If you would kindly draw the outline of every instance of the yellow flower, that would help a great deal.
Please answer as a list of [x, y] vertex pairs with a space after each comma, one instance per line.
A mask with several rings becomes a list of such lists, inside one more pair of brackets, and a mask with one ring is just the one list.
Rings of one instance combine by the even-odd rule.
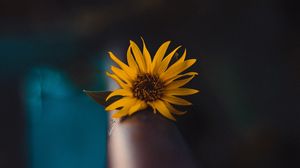
[[143, 51], [141, 51], [135, 42], [131, 41], [127, 51], [127, 65], [121, 61], [111, 52], [109, 52], [110, 58], [120, 67], [111, 66], [111, 70], [113, 73], [107, 73], [107, 75], [117, 82], [120, 87], [107, 96], [106, 101], [112, 97], [117, 96], [123, 96], [105, 108], [108, 111], [119, 109], [112, 117], [118, 118], [135, 113], [148, 107], [153, 107], [154, 113], [158, 112], [164, 116], [174, 121], [175, 119], [172, 114], [180, 115], [186, 113], [176, 109], [173, 105], [192, 105], [188, 101], [176, 96], [182, 96], [194, 94], [198, 92], [198, 90], [187, 88], [182, 88], [182, 86], [189, 82], [198, 73], [194, 72], [189, 72], [182, 74], [180, 74], [196, 62], [196, 59], [191, 59], [185, 60], [186, 56], [186, 49], [180, 58], [173, 64], [169, 65], [172, 58], [180, 47], [180, 46], [175, 49], [164, 58], [167, 49], [171, 41], [164, 42], [159, 48], [154, 56], [153, 61], [143, 39]]

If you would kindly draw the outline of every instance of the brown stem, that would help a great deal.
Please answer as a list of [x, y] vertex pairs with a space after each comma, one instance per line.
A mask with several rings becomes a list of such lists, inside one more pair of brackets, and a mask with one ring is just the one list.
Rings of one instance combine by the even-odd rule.
[[196, 167], [187, 146], [182, 137], [174, 122], [167, 119], [158, 114], [155, 114], [149, 110], [137, 112], [137, 113], [131, 116], [121, 120], [115, 123], [108, 139], [108, 164], [110, 168], [166, 168], [170, 167], [175, 168], [192, 168]]

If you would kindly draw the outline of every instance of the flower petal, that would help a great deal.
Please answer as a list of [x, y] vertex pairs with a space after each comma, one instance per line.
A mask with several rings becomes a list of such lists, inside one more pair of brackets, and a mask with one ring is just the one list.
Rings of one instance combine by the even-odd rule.
[[[147, 106], [145, 102], [137, 99], [133, 99], [132, 101], [124, 106], [123, 109], [122, 109], [118, 112], [113, 115], [114, 118], [118, 118], [122, 117], [126, 115], [131, 115], [136, 112], [138, 112], [138, 111], [146, 108]], [[124, 108], [124, 111], [121, 110], [123, 110]]]
[[132, 82], [128, 79], [130, 78], [126, 72], [114, 66], [111, 66], [111, 68], [112, 72], [122, 80], [128, 84], [130, 86], [132, 86]]
[[141, 105], [139, 110], [143, 110], [147, 108], [148, 106], [148, 104], [147, 103], [143, 101]]
[[193, 79], [195, 76], [196, 75], [193, 75], [185, 79], [179, 80], [174, 81], [167, 85], [166, 86], [166, 90], [169, 90], [181, 87], [182, 86], [183, 86]]
[[148, 105], [152, 107], [154, 113], [156, 114], [157, 112], [156, 108], [153, 104], [152, 102], [147, 102]]
[[133, 80], [136, 76], [136, 72], [133, 68], [129, 67], [115, 56], [112, 52], [108, 52], [111, 59], [121, 67]]
[[193, 104], [188, 101], [184, 99], [174, 96], [168, 95], [164, 95], [166, 96], [162, 97], [162, 99], [170, 103], [178, 105], [191, 105]]
[[153, 59], [152, 70], [152, 72], [155, 72], [153, 73], [157, 72], [158, 69], [161, 64], [162, 60], [164, 56], [171, 41], [167, 41], [161, 45], [157, 51]]
[[167, 69], [169, 64], [171, 60], [175, 54], [176, 52], [181, 46], [178, 47], [171, 52], [171, 53], [167, 55], [165, 59], [164, 58], [162, 62], [161, 63], [161, 64], [158, 69], [157, 74], [161, 74], [163, 72]]
[[187, 111], [182, 112], [184, 111], [180, 111], [175, 108], [169, 103], [165, 101], [164, 103], [165, 103], [167, 107], [170, 111], [172, 113], [178, 115], [182, 115], [186, 113]]
[[128, 85], [122, 81], [119, 77], [113, 74], [111, 74], [108, 72], [106, 72], [106, 75], [113, 79], [114, 80], [115, 80], [118, 85], [122, 88], [130, 88], [129, 85]]
[[128, 106], [126, 109], [125, 107], [123, 108], [112, 115], [112, 118], [120, 118], [125, 116], [128, 115]]
[[134, 98], [124, 97], [114, 102], [105, 108], [106, 111], [109, 111], [114, 110], [120, 107], [129, 106], [135, 103], [136, 101], [136, 99]]
[[196, 72], [189, 72], [187, 73], [175, 76], [172, 78], [166, 81], [165, 80], [165, 85], [167, 85], [171, 83], [175, 80], [179, 78], [181, 78], [187, 76], [191, 76], [198, 75], [198, 73]]
[[133, 56], [131, 52], [131, 45], [129, 45], [127, 52], [127, 61], [130, 68], [131, 68], [137, 73], [139, 69], [138, 68], [136, 61], [135, 61]]
[[138, 111], [146, 108], [147, 106], [147, 104], [143, 101], [137, 100], [137, 102], [130, 108], [128, 113], [130, 114], [128, 115], [131, 115], [136, 112], [138, 112]]
[[[182, 55], [174, 64], [169, 67], [169, 68], [172, 67], [176, 67], [180, 64], [184, 62], [186, 55], [186, 49], [185, 49]], [[164, 69], [163, 73], [165, 71]]]
[[194, 94], [199, 92], [199, 91], [195, 89], [185, 88], [177, 88], [175, 89], [167, 90], [163, 93], [166, 95], [177, 95], [182, 96]]
[[136, 43], [132, 41], [130, 41], [130, 43], [132, 50], [134, 56], [138, 66], [141, 72], [146, 72], [146, 66], [143, 54], [142, 53]]
[[173, 64], [171, 67], [166, 70], [166, 72], [162, 73], [160, 76], [163, 81], [165, 81], [172, 78], [185, 70], [193, 65], [196, 61], [196, 59], [190, 59], [178, 64], [178, 65]]
[[153, 106], [159, 111], [159, 113], [168, 118], [174, 121], [176, 121], [176, 119], [174, 118], [165, 104], [162, 100], [158, 100], [153, 102]]
[[[187, 52], [185, 48], [184, 52], [180, 58], [177, 62], [178, 63], [180, 63], [184, 61], [186, 57], [186, 54]], [[175, 64], [176, 64], [176, 63], [175, 62]]]
[[132, 92], [130, 90], [124, 89], [119, 89], [115, 90], [109, 94], [106, 98], [106, 101], [110, 99], [111, 97], [118, 96], [127, 96], [131, 97], [132, 96]]
[[141, 37], [143, 44], [143, 53], [145, 60], [146, 66], [146, 70], [149, 74], [152, 68], [151, 56], [147, 48], [143, 38]]

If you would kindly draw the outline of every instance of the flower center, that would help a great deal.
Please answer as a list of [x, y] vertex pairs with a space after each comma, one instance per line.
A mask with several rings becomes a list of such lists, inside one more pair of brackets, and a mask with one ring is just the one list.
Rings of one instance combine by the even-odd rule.
[[137, 76], [137, 78], [133, 83], [133, 85], [132, 89], [134, 97], [147, 102], [150, 101], [154, 101], [162, 97], [163, 90], [164, 86], [163, 82], [160, 80], [158, 76], [149, 74], [150, 73], [144, 73], [146, 74], [141, 74]]

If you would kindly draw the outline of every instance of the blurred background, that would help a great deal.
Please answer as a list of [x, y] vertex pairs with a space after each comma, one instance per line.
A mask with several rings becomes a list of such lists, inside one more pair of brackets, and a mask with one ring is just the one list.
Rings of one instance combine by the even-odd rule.
[[141, 45], [140, 35], [144, 37], [152, 54], [165, 40], [172, 40], [171, 48], [181, 45], [187, 48], [188, 57], [198, 58], [197, 65], [191, 68], [201, 74], [189, 86], [200, 89], [201, 93], [190, 97], [194, 104], [187, 115], [179, 117], [178, 126], [187, 142], [199, 167], [211, 168], [230, 167], [254, 167], [258, 168], [275, 167], [300, 167], [300, 116], [299, 99], [300, 83], [299, 79], [300, 71], [300, 32], [299, 11], [295, 0], [190, 0], [181, 1], [171, 0], [46, 0], [42, 1], [36, 0], [0, 0], [0, 82], [1, 90], [0, 137], [0, 168], [98, 168], [106, 166], [106, 144], [107, 116], [103, 109], [82, 93], [82, 89], [95, 90], [104, 90], [110, 87], [103, 74], [108, 65], [107, 51], [112, 50], [118, 55], [124, 55], [130, 39]]

